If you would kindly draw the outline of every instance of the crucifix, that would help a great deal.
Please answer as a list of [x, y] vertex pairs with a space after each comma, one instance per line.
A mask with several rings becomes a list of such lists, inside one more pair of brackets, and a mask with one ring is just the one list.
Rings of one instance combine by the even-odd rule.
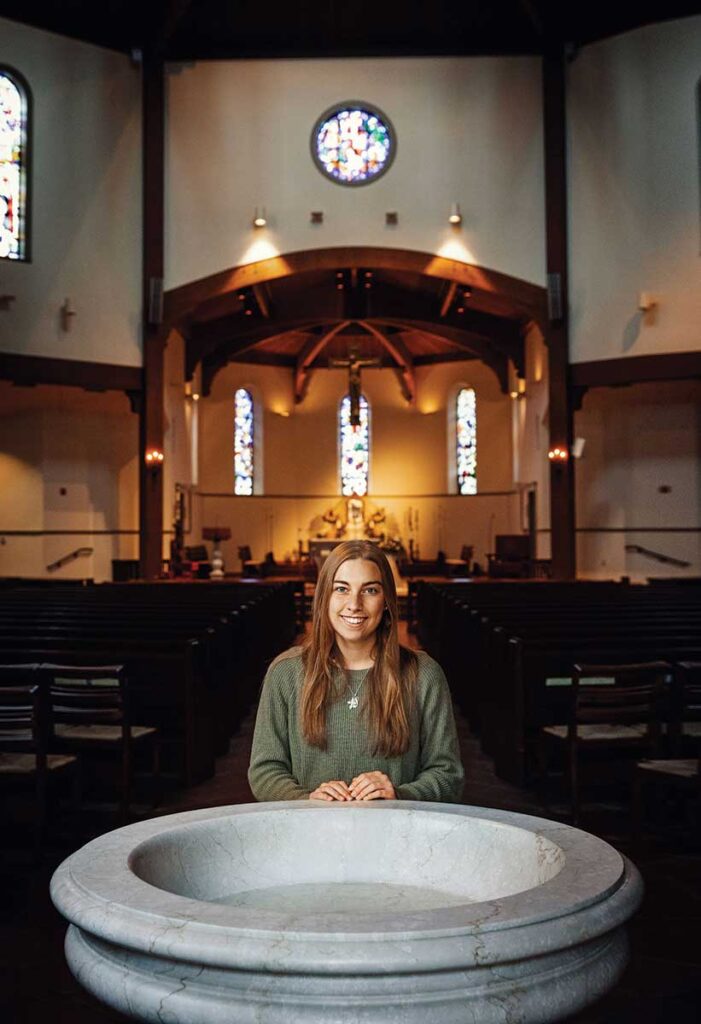
[[365, 367], [378, 367], [382, 365], [381, 360], [376, 358], [370, 359], [360, 359], [356, 349], [350, 349], [347, 359], [329, 359], [329, 366], [336, 367], [347, 367], [348, 371], [350, 406], [350, 423], [352, 427], [360, 426], [361, 371]]

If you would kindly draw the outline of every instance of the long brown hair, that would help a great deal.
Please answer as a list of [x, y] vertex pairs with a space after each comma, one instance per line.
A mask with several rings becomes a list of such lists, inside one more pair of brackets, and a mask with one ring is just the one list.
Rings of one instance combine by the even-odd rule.
[[376, 632], [372, 666], [365, 680], [363, 710], [375, 741], [375, 752], [387, 756], [395, 756], [405, 752], [410, 743], [411, 709], [419, 662], [414, 652], [399, 645], [398, 637], [398, 606], [396, 588], [391, 567], [386, 557], [377, 546], [367, 541], [346, 541], [337, 546], [326, 559], [320, 571], [314, 598], [311, 634], [305, 640], [302, 653], [305, 672], [300, 705], [300, 723], [303, 736], [311, 745], [326, 749], [326, 714], [329, 703], [338, 697], [338, 679], [344, 668], [329, 615], [329, 606], [336, 574], [341, 564], [352, 559], [362, 559], [375, 563], [380, 573], [386, 607]]

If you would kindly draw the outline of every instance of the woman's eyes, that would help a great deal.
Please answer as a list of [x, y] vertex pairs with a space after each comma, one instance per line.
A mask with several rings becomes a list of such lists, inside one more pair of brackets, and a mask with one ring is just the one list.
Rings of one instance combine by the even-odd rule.
[[[376, 586], [369, 586], [361, 590], [363, 594], [375, 595], [380, 593], [380, 588]], [[344, 585], [338, 584], [333, 586], [334, 592], [341, 593], [348, 593], [348, 588]]]

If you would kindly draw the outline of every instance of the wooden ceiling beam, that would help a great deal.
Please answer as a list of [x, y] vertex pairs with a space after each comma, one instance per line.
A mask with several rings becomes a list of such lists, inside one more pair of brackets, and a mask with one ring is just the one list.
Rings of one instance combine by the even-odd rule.
[[193, 323], [189, 329], [189, 337], [196, 342], [208, 342], [218, 345], [224, 343], [235, 343], [244, 341], [259, 342], [271, 337], [297, 331], [309, 330], [318, 323], [318, 319], [304, 318], [263, 323], [252, 318], [245, 318], [239, 314], [225, 319], [203, 323]]
[[319, 354], [333, 338], [350, 324], [352, 320], [343, 320], [321, 335], [309, 339], [300, 352], [296, 364], [294, 384], [294, 395], [296, 403], [300, 403], [304, 397], [312, 374], [311, 365]]
[[482, 337], [466, 331], [456, 331], [441, 324], [425, 321], [410, 321], [388, 320], [381, 318], [374, 322], [382, 327], [397, 327], [406, 332], [413, 332], [421, 334], [433, 341], [452, 345], [458, 348], [470, 351], [476, 358], [482, 358], [484, 354], [490, 351], [487, 340]]
[[456, 281], [449, 282], [441, 304], [440, 313], [441, 318], [443, 318], [447, 315], [451, 308], [456, 294], [458, 285]]
[[541, 38], [544, 36], [544, 23], [543, 18], [536, 4], [533, 0], [518, 0], [537, 36]]
[[210, 308], [216, 308], [219, 301], [230, 302], [230, 294], [255, 284], [286, 278], [305, 272], [364, 267], [377, 271], [383, 270], [422, 274], [430, 278], [454, 281], [473, 290], [472, 305], [484, 311], [543, 324], [547, 321], [547, 293], [543, 287], [490, 269], [419, 251], [365, 246], [350, 246], [308, 250], [277, 256], [251, 264], [230, 268], [205, 278], [169, 290], [165, 295], [165, 315], [168, 323], [174, 325], [183, 317], [195, 312], [198, 317], [208, 316]]
[[404, 344], [399, 335], [388, 336], [384, 333], [370, 321], [360, 321], [361, 326], [379, 342], [388, 352], [398, 366], [403, 395], [408, 402], [413, 403], [416, 397], [416, 382], [412, 355]]
[[[452, 331], [442, 325], [424, 324], [416, 324], [410, 328], [417, 331], [433, 341], [448, 342], [463, 350], [467, 358], [476, 358], [485, 363], [496, 375], [502, 391], [507, 394], [508, 388], [508, 356], [491, 346], [481, 338], [457, 337], [460, 332]], [[446, 330], [451, 333], [452, 337], [445, 337]]]
[[191, 380], [198, 364], [217, 354], [222, 366], [235, 357], [252, 350], [255, 346], [263, 341], [279, 340], [292, 334], [305, 332], [315, 326], [307, 321], [260, 325], [247, 331], [240, 330], [242, 318], [238, 317], [234, 320], [239, 329], [236, 333], [233, 318], [225, 322], [218, 322], [205, 330], [202, 325], [193, 324], [186, 339], [185, 352], [185, 369], [186, 379]]
[[187, 13], [192, 5], [192, 0], [169, 0], [166, 9], [160, 34], [160, 43], [165, 48], [172, 38]]
[[475, 331], [461, 327], [454, 327], [448, 324], [429, 321], [411, 320], [402, 321], [393, 319], [387, 321], [383, 318], [377, 322], [420, 332], [434, 340], [450, 343], [470, 351], [477, 357], [487, 362], [492, 354], [496, 353], [513, 362], [519, 374], [523, 372], [525, 347], [520, 327], [516, 325], [513, 330], [502, 329], [496, 337], [490, 337], [486, 331]]
[[271, 316], [271, 310], [269, 296], [269, 288], [265, 285], [254, 285], [252, 291], [256, 302], [262, 316], [268, 320]]

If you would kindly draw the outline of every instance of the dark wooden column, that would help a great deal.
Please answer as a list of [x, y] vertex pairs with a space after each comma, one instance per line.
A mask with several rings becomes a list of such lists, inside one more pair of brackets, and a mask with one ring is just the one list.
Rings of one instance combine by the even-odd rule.
[[163, 452], [164, 430], [164, 361], [165, 335], [162, 325], [162, 304], [164, 257], [164, 150], [165, 102], [164, 67], [161, 58], [144, 55], [143, 71], [142, 115], [143, 121], [143, 332], [144, 393], [140, 416], [140, 571], [143, 578], [154, 578], [161, 572], [163, 533], [163, 474], [161, 463], [147, 464], [145, 455], [152, 450]]
[[569, 369], [568, 254], [566, 148], [566, 105], [565, 56], [561, 47], [557, 47], [543, 57], [543, 96], [545, 164], [546, 250], [548, 282], [548, 322], [546, 337], [549, 353], [549, 427], [550, 449], [566, 453], [566, 458], [550, 459], [550, 507], [552, 564], [554, 578], [569, 579], [576, 576], [574, 474], [571, 450], [573, 435], [573, 419]]

